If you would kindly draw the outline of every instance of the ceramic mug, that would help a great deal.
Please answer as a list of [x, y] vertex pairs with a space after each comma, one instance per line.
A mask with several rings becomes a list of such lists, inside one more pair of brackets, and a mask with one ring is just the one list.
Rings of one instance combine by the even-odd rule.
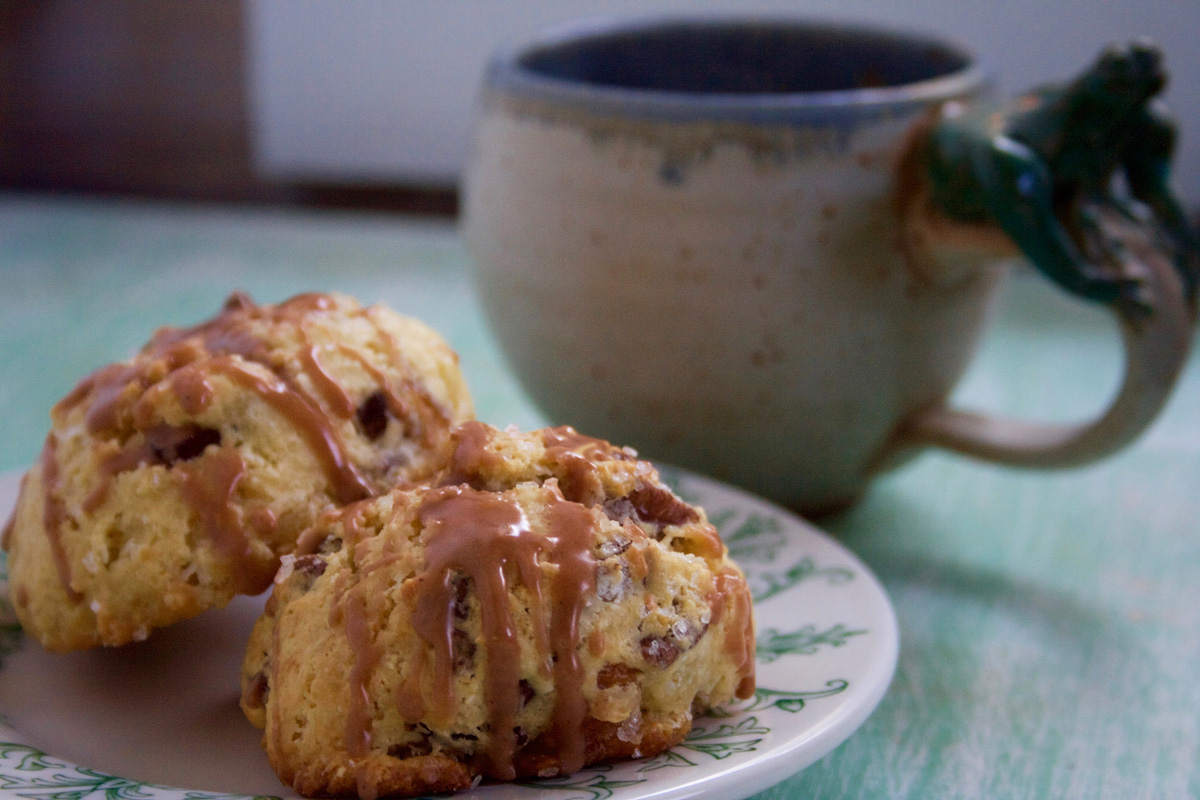
[[[930, 444], [1001, 462], [1046, 467], [1075, 465], [1102, 457], [1130, 442], [1161, 409], [1187, 353], [1192, 315], [1186, 274], [1154, 238], [1106, 203], [1078, 204], [1099, 233], [1076, 248], [1053, 230], [1049, 241], [1085, 258], [1073, 286], [1069, 260], [1044, 269], [1068, 288], [1114, 304], [1125, 330], [1128, 375], [1113, 406], [1097, 420], [1076, 426], [1028, 425], [950, 409], [945, 401], [973, 356], [1006, 263], [1019, 250], [1011, 231], [986, 214], [997, 203], [1028, 223], [1028, 175], [1013, 174], [1016, 201], [996, 200], [1011, 184], [958, 174], [959, 162], [1008, 169], [1009, 150], [989, 141], [982, 159], [962, 132], [985, 90], [985, 77], [966, 48], [929, 36], [790, 20], [688, 19], [586, 21], [497, 52], [488, 67], [463, 189], [465, 230], [485, 311], [516, 375], [552, 421], [637, 448], [643, 456], [695, 469], [813, 514], [843, 507], [860, 497], [872, 475]], [[1113, 268], [1112, 252], [1147, 254]]]

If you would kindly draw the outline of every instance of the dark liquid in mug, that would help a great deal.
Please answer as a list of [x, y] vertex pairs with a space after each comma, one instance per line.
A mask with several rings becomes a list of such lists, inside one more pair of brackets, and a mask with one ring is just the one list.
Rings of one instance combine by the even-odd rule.
[[903, 86], [950, 75], [970, 65], [966, 55], [936, 40], [866, 29], [840, 28], [776, 20], [757, 22], [684, 21], [649, 24], [645, 27], [597, 33], [536, 48], [519, 59], [522, 68], [546, 77], [615, 88], [700, 94], [789, 94], [829, 92]]

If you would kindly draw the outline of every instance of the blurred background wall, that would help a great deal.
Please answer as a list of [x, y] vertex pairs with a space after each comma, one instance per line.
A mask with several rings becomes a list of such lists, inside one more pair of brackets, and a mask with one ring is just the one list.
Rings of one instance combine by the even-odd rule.
[[204, 199], [224, 199], [245, 194], [256, 181], [250, 165], [249, 110], [246, 103], [245, 17], [242, 0], [204, 0], [194, 3], [124, 0], [73, 2], [69, 0], [5, 0], [0, 3], [0, 181], [10, 187], [188, 195]]
[[940, 33], [960, 40], [979, 53], [1002, 91], [1011, 92], [1074, 74], [1106, 44], [1144, 34], [1163, 45], [1172, 79], [1166, 97], [1183, 129], [1176, 161], [1176, 185], [1190, 206], [1200, 205], [1200, 0], [540, 0], [3, 0], [0, 11], [0, 187], [131, 194], [203, 200], [363, 205], [451, 215], [455, 209], [454, 186], [468, 148], [471, 107], [487, 55], [497, 44], [567, 20], [592, 15], [739, 11], [856, 20]]

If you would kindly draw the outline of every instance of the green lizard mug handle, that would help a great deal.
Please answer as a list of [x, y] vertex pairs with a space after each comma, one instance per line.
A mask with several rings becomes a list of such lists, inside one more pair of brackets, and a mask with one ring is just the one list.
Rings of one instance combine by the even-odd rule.
[[909, 238], [924, 245], [923, 258], [944, 271], [976, 245], [988, 240], [987, 230], [1000, 230], [1006, 240], [1046, 276], [1072, 294], [1113, 307], [1123, 330], [1127, 365], [1122, 386], [1107, 412], [1093, 422], [1070, 426], [1036, 424], [981, 415], [937, 405], [908, 418], [897, 432], [897, 445], [938, 445], [986, 459], [1020, 466], [1067, 467], [1092, 461], [1125, 446], [1151, 422], [1165, 403], [1188, 354], [1200, 285], [1200, 240], [1168, 185], [1176, 128], [1156, 99], [1167, 81], [1159, 50], [1148, 42], [1136, 41], [1126, 46], [1112, 46], [1071, 83], [1036, 90], [1001, 105], [964, 106], [949, 102], [918, 144], [915, 162], [925, 175], [909, 216]]

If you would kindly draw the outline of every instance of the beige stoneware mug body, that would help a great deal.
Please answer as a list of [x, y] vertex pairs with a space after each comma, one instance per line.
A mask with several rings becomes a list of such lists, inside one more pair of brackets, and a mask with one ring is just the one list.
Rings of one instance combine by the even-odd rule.
[[984, 89], [984, 77], [967, 51], [937, 39], [869, 29], [777, 20], [617, 20], [579, 24], [497, 54], [487, 75], [464, 190], [464, 226], [487, 316], [517, 376], [553, 422], [637, 448], [643, 456], [698, 470], [812, 514], [843, 507], [861, 496], [872, 475], [930, 443], [1006, 463], [1060, 467], [1099, 458], [1128, 443], [1157, 414], [1186, 355], [1191, 319], [1180, 280], [1167, 259], [1149, 257], [1138, 280], [1153, 301], [1125, 324], [1129, 376], [1114, 406], [1097, 421], [1066, 427], [1022, 425], [951, 410], [944, 403], [973, 356], [1007, 261], [1018, 249], [995, 225], [953, 220], [928, 208], [929, 188], [917, 156], [931, 125], [949, 107], [970, 107]]

